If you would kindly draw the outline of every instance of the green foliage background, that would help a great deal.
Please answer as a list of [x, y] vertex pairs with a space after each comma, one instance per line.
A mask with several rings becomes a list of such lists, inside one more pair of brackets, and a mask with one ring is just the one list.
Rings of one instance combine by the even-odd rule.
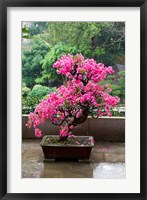
[[55, 69], [52, 66], [54, 62], [64, 54], [64, 55], [69, 53], [74, 55], [80, 53], [86, 57], [84, 58], [94, 58], [98, 62], [104, 63], [107, 66], [112, 66], [115, 71], [115, 74], [108, 77], [106, 81], [103, 81], [103, 83], [110, 83], [112, 86], [112, 95], [118, 95], [121, 99], [120, 104], [125, 104], [125, 71], [118, 71], [117, 64], [125, 65], [125, 22], [31, 22], [29, 25], [26, 21], [22, 28], [22, 78], [23, 82], [22, 87], [22, 102], [23, 106], [22, 113], [28, 113], [34, 110], [35, 106], [52, 91], [56, 91], [56, 87], [58, 87], [66, 81], [62, 76], [57, 74]]

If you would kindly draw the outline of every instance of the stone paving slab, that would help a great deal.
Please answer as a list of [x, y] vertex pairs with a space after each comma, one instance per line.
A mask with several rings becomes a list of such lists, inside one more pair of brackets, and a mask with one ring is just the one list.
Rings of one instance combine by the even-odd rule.
[[22, 142], [22, 178], [94, 178], [95, 169], [99, 166], [100, 163], [119, 163], [123, 165], [124, 165], [125, 161], [125, 144], [123, 143], [98, 142], [95, 142], [95, 146], [92, 150], [90, 158], [90, 163], [70, 162], [48, 162], [50, 163], [43, 162], [43, 155], [41, 147], [39, 146], [40, 140], [26, 139], [25, 138]]

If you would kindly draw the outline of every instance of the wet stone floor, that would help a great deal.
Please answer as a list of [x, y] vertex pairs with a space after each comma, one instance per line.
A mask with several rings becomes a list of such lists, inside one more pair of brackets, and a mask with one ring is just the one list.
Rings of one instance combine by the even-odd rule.
[[22, 143], [22, 178], [88, 178], [111, 179], [121, 179], [125, 178], [125, 143], [96, 142], [94, 147], [92, 150], [89, 163], [79, 162], [64, 161], [56, 162], [43, 162], [43, 155], [41, 147], [39, 146], [40, 140], [24, 139]]

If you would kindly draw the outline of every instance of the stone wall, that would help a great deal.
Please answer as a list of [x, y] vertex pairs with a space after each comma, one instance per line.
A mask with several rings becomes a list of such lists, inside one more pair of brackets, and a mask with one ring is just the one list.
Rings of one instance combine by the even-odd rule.
[[[105, 117], [97, 119], [92, 119], [94, 118], [89, 117], [86, 122], [82, 123], [77, 128], [76, 126], [73, 133], [77, 135], [93, 135], [95, 140], [95, 141], [99, 141], [118, 142], [124, 142], [125, 140], [125, 118], [123, 117]], [[31, 138], [36, 138], [34, 135], [34, 130], [33, 128], [29, 129], [26, 126], [28, 115], [22, 115], [22, 138], [26, 138], [24, 139]], [[45, 124], [41, 126], [41, 128], [43, 135], [55, 135], [59, 133], [59, 127], [51, 124], [50, 122], [46, 122]]]

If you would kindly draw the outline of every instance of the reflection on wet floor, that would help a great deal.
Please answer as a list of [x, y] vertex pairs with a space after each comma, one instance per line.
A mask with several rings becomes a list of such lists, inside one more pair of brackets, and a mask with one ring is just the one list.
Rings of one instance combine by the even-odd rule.
[[97, 165], [96, 166], [93, 171], [93, 178], [104, 179], [124, 179], [125, 177], [125, 164], [123, 163], [101, 163]]
[[125, 143], [113, 143], [95, 142], [95, 146], [92, 150], [90, 159], [91, 163], [69, 162], [65, 161], [57, 162], [43, 162], [43, 155], [41, 147], [39, 145], [40, 140], [32, 140], [26, 139], [28, 140], [23, 140], [22, 147], [22, 178], [96, 178], [103, 179], [108, 178], [112, 179], [125, 178]]
[[43, 178], [49, 177], [52, 178], [91, 178], [93, 173], [93, 171], [92, 166], [86, 163], [82, 163], [66, 162], [67, 163], [63, 162], [58, 163], [54, 162], [56, 163], [45, 163], [44, 166], [43, 174], [40, 176]]

